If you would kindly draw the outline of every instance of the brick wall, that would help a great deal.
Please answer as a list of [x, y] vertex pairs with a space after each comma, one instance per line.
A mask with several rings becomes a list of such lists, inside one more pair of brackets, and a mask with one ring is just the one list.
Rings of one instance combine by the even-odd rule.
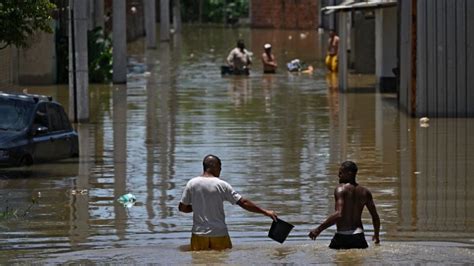
[[251, 26], [255, 28], [265, 28], [288, 29], [316, 29], [318, 25], [318, 19], [319, 15], [318, 6], [318, 0], [251, 0]]

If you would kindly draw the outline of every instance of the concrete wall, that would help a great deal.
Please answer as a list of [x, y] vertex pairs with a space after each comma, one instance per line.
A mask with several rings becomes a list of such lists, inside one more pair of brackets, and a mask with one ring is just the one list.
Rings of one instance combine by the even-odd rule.
[[56, 83], [56, 55], [54, 34], [39, 32], [31, 37], [31, 41], [32, 45], [28, 48], [20, 49], [18, 59], [18, 81], [20, 85], [48, 85]]
[[8, 90], [17, 85], [48, 85], [56, 83], [56, 55], [54, 34], [39, 32], [30, 37], [30, 47], [26, 48], [18, 49], [14, 46], [10, 46], [4, 49], [0, 50], [0, 74], [0, 90]]
[[318, 0], [264, 0], [266, 1], [258, 0], [251, 0], [251, 26], [257, 28], [295, 29], [315, 29], [319, 26], [318, 23], [319, 19]]
[[366, 11], [355, 11], [353, 18], [353, 27], [352, 32], [354, 33], [351, 42], [353, 49], [351, 49], [351, 53], [353, 53], [354, 62], [353, 63], [354, 70], [358, 73], [375, 73], [375, 18], [372, 16], [368, 17]]
[[5, 90], [12, 86], [11, 85], [15, 83], [16, 78], [16, 74], [13, 70], [15, 49], [11, 47], [8, 47], [1, 50], [0, 51], [0, 90]]

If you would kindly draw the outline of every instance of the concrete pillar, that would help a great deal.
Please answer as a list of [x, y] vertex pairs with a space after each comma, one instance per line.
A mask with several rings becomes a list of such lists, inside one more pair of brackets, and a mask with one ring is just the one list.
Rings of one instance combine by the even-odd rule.
[[104, 0], [94, 0], [94, 26], [97, 27], [101, 27], [103, 30], [105, 26], [104, 19]]
[[181, 9], [180, 0], [174, 0], [173, 3], [174, 3], [173, 8], [173, 20], [175, 33], [180, 33], [182, 28]]
[[75, 122], [86, 122], [89, 118], [88, 76], [88, 62], [87, 39], [88, 18], [87, 17], [87, 2], [78, 0], [70, 0], [69, 5], [71, 9], [70, 16], [69, 33], [69, 119]]
[[348, 33], [347, 20], [347, 12], [341, 12], [338, 14], [339, 20], [339, 35], [340, 39], [338, 53], [338, 70], [339, 90], [344, 93], [348, 87], [348, 60], [347, 47], [348, 49], [347, 39], [349, 35]]
[[170, 23], [169, 0], [160, 0], [160, 41], [169, 41], [170, 39]]
[[144, 6], [145, 24], [146, 40], [147, 48], [156, 48], [156, 0], [144, 0]]
[[126, 39], [126, 4], [125, 0], [113, 0], [113, 32], [112, 36], [113, 40], [113, 83], [126, 83], [126, 77], [127, 71], [126, 66], [127, 62]]
[[396, 8], [385, 8], [383, 9], [379, 9], [375, 11], [375, 74], [379, 89], [390, 90], [394, 90], [396, 86], [396, 77], [392, 70], [397, 64], [397, 25], [396, 23], [397, 19]]
[[85, 1], [88, 3], [86, 3], [88, 23], [88, 29], [89, 31], [93, 29], [94, 27], [94, 0]]
[[379, 9], [375, 10], [375, 75], [378, 83], [382, 76], [383, 64], [382, 66], [383, 60], [382, 62], [383, 54], [383, 23], [384, 25], [383, 19], [384, 21], [383, 13], [382, 9]]

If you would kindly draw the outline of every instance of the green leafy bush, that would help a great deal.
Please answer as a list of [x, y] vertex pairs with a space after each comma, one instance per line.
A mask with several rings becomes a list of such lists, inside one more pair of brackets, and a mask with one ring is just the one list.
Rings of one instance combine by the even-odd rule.
[[248, 16], [249, 8], [249, 0], [202, 0], [198, 1], [194, 0], [184, 0], [181, 5], [183, 17], [183, 21], [188, 22], [199, 21], [199, 12], [195, 11], [200, 9], [199, 8], [200, 1], [202, 1], [202, 22], [216, 23], [220, 23], [224, 22], [224, 13], [225, 15], [225, 22], [229, 24], [233, 24], [237, 22], [239, 18]]
[[89, 81], [95, 83], [102, 83], [110, 81], [112, 78], [112, 61], [113, 57], [112, 50], [112, 45], [110, 37], [106, 35], [101, 27], [97, 27], [88, 33], [88, 59], [89, 77]]
[[[112, 59], [113, 59], [111, 38], [105, 33], [101, 27], [97, 27], [88, 32], [88, 59], [89, 81], [92, 83], [106, 83], [112, 80]], [[58, 65], [58, 83], [67, 83], [68, 81], [69, 53], [68, 42], [67, 38], [63, 38], [57, 41]]]
[[51, 15], [56, 6], [48, 0], [2, 0], [0, 3], [0, 50], [10, 45], [14, 45], [18, 47], [28, 47], [28, 37], [30, 36], [39, 30], [52, 33], [51, 25], [52, 19]]

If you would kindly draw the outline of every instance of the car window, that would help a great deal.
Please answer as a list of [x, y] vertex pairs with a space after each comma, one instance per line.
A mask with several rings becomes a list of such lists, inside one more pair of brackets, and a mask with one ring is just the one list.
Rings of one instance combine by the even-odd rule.
[[49, 122], [49, 121], [46, 109], [46, 105], [44, 104], [40, 104], [37, 109], [35, 115], [35, 117], [33, 123], [35, 127], [43, 126], [44, 127], [50, 127]]
[[71, 130], [72, 128], [68, 117], [64, 110], [64, 108], [60, 106], [58, 106], [58, 110], [62, 119], [62, 124], [63, 124], [65, 129], [67, 130]]
[[63, 122], [59, 106], [54, 104], [48, 104], [48, 109], [47, 107], [48, 114], [48, 118], [49, 116], [51, 127], [51, 131], [59, 131], [66, 130], [68, 129], [66, 125]]
[[0, 98], [0, 130], [21, 130], [26, 128], [31, 118], [31, 115], [34, 109], [34, 103], [25, 102], [20, 100], [15, 100]]

